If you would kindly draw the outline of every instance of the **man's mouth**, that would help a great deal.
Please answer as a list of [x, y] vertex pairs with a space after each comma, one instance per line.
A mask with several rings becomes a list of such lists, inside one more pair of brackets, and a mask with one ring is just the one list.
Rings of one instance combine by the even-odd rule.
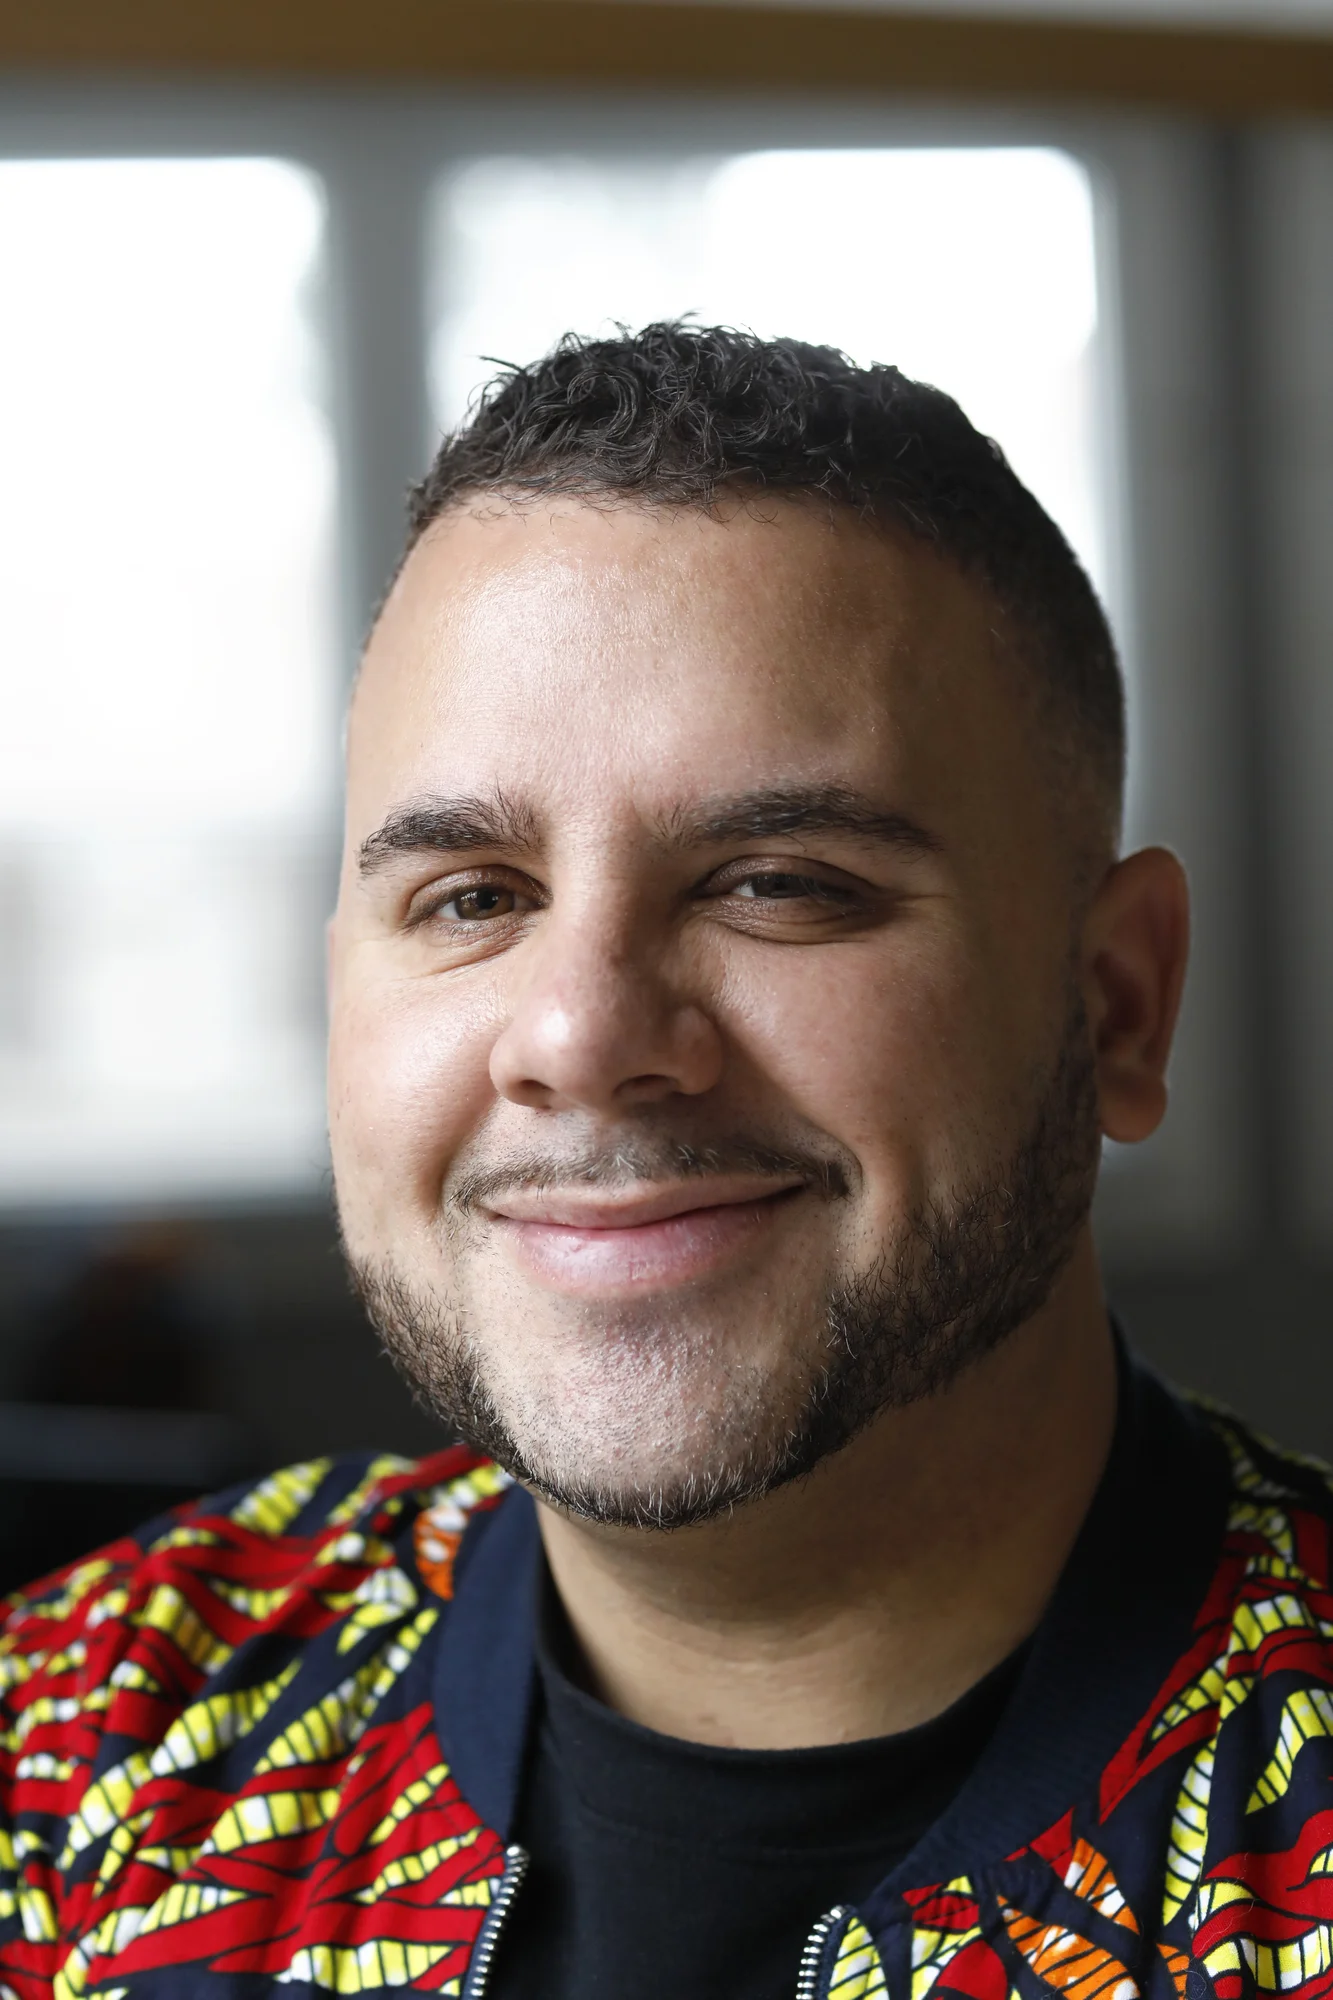
[[796, 1176], [786, 1180], [737, 1175], [670, 1183], [638, 1183], [619, 1188], [585, 1187], [518, 1189], [490, 1198], [483, 1209], [528, 1275], [546, 1287], [573, 1295], [651, 1291], [686, 1284], [753, 1248], [791, 1202], [803, 1193], [808, 1183]]

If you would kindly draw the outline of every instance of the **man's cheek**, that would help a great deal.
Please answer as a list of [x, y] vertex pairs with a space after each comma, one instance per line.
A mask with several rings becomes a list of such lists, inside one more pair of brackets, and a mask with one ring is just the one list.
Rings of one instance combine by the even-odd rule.
[[435, 1205], [448, 1163], [483, 1116], [491, 1098], [485, 1038], [467, 1020], [449, 1017], [424, 994], [390, 992], [375, 1003], [364, 1004], [343, 1024], [338, 1043], [345, 1074], [343, 1093], [355, 1160], [408, 1199], [425, 1199]]
[[838, 1003], [788, 1026], [788, 1031], [770, 1041], [763, 1064], [767, 1074], [798, 1114], [835, 1137], [859, 1157], [910, 1154], [919, 1145], [929, 1147], [943, 1111], [959, 1099], [975, 1103], [982, 1068], [975, 1039], [960, 1027], [949, 996], [937, 994], [917, 1004], [900, 991], [887, 994], [875, 983], [859, 996], [838, 996]]

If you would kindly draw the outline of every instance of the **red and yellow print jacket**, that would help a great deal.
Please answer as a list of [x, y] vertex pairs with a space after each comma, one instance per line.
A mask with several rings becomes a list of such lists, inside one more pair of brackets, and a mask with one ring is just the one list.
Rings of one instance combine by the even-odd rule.
[[[10, 1601], [0, 1663], [0, 2000], [301, 2000], [403, 1987], [482, 2000], [500, 1927], [521, 1904], [522, 1853], [508, 1846], [529, 1726], [539, 1551], [533, 1502], [493, 1467], [457, 1449], [427, 1460], [316, 1461], [175, 1514]], [[1333, 1501], [1324, 1469], [1259, 1442], [1228, 1416], [1186, 1408], [1143, 1370], [1126, 1369], [1114, 1452], [1093, 1507], [992, 1742], [958, 1796], [910, 1857], [863, 1903], [824, 1915], [791, 1979], [802, 2000], [889, 1994], [895, 2000], [1237, 2000], [1278, 1993], [1314, 2000], [1333, 1989]]]

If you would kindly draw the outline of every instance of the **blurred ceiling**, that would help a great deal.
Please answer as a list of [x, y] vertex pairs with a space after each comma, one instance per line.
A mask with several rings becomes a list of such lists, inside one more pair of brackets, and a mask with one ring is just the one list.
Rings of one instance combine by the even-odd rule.
[[[892, 15], [990, 17], [1021, 20], [1092, 22], [1108, 26], [1135, 24], [1145, 26], [1214, 28], [1333, 36], [1333, 0], [745, 0], [756, 7], [807, 6], [853, 7]], [[620, 4], [638, 4], [640, 0], [620, 0]]]
[[0, 70], [287, 78], [445, 80], [574, 86], [881, 91], [1011, 101], [1065, 99], [1170, 108], [1219, 118], [1333, 113], [1333, 0], [373, 0], [85, 0], [0, 0]]

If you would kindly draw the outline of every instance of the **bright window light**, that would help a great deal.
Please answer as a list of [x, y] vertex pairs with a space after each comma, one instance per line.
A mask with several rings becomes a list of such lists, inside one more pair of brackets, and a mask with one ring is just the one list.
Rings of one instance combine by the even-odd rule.
[[613, 160], [494, 158], [474, 161], [447, 179], [439, 206], [433, 388], [439, 422], [451, 426], [492, 369], [482, 357], [527, 362], [567, 329], [593, 333], [680, 314], [842, 346], [858, 363], [890, 362], [951, 392], [983, 430], [996, 437], [1104, 587], [1107, 570], [1093, 375], [1097, 296], [1092, 195], [1087, 174], [1070, 156], [1050, 148], [775, 151], [657, 165]]
[[6, 275], [0, 346], [0, 1199], [24, 1204], [284, 1190], [311, 1184], [323, 1167], [318, 920], [333, 781], [335, 657], [333, 560], [334, 462], [310, 300], [320, 269], [324, 206], [313, 177], [283, 161], [244, 160], [0, 162], [0, 262]]

